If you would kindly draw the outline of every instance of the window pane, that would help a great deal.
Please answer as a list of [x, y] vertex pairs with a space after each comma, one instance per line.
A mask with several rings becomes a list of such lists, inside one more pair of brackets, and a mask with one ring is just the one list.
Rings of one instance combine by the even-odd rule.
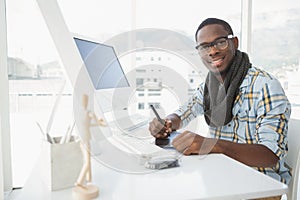
[[[8, 47], [8, 71], [9, 81], [10, 115], [11, 130], [12, 152], [13, 187], [22, 187], [35, 164], [40, 153], [41, 143], [43, 139], [42, 134], [37, 125], [38, 122], [45, 131], [50, 115], [59, 91], [65, 81], [63, 70], [58, 61], [58, 56], [47, 28], [35, 0], [20, 1], [16, 0], [6, 1], [7, 15]], [[68, 125], [72, 122], [72, 91], [70, 87], [66, 85], [59, 103], [58, 111], [55, 116], [52, 127], [50, 130], [50, 135], [63, 135], [66, 130]]]
[[300, 14], [299, 16], [300, 8], [300, 1], [296, 0], [289, 0], [285, 1], [277, 0], [266, 0], [264, 1], [253, 1], [253, 43], [252, 61], [254, 65], [263, 68], [277, 77], [285, 90], [292, 105], [292, 117], [300, 118], [300, 97], [299, 93], [300, 89], [300, 72], [299, 68], [300, 50]]

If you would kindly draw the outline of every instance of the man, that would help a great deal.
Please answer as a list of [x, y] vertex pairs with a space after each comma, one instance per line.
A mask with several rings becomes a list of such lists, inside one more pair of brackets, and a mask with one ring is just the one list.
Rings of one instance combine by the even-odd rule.
[[222, 20], [214, 18], [208, 18], [200, 24], [196, 32], [195, 37], [197, 44], [196, 48], [204, 64], [209, 70], [205, 83], [201, 84], [188, 102], [174, 113], [166, 116], [164, 127], [156, 118], [151, 122], [149, 128], [152, 135], [157, 138], [167, 138], [171, 131], [185, 127], [189, 122], [200, 115], [204, 115], [206, 121], [209, 127], [211, 137], [207, 138], [187, 130], [183, 132], [173, 140], [173, 146], [185, 155], [215, 153], [222, 153], [245, 164], [256, 168], [260, 171], [284, 183], [288, 183], [290, 179], [290, 174], [288, 169], [284, 165], [284, 158], [287, 152], [287, 126], [291, 110], [290, 104], [278, 80], [271, 75], [251, 65], [247, 54], [238, 50], [239, 43], [238, 38], [233, 35], [233, 31], [228, 23]]

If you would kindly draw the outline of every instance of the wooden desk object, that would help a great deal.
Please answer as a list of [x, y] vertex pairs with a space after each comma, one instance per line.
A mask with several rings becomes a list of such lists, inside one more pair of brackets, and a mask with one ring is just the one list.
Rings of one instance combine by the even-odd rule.
[[[72, 191], [73, 196], [75, 199], [82, 200], [89, 200], [97, 198], [99, 194], [99, 190], [97, 186], [96, 186], [91, 183], [92, 179], [91, 170], [91, 164], [90, 143], [91, 136], [90, 131], [90, 127], [93, 126], [105, 126], [103, 119], [97, 119], [96, 115], [92, 112], [87, 109], [88, 107], [88, 96], [84, 94], [83, 99], [83, 107], [85, 111], [85, 117], [83, 121], [84, 133], [83, 137], [81, 139], [81, 149], [85, 160], [85, 164], [84, 164], [79, 176]], [[93, 119], [94, 123], [91, 123]]]

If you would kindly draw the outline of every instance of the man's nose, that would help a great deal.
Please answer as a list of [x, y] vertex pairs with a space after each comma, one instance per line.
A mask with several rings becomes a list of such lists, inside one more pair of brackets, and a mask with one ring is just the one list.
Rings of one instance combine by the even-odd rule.
[[214, 46], [216, 45], [214, 45], [210, 47], [209, 51], [208, 55], [209, 53], [209, 56], [211, 56], [216, 54], [220, 51]]

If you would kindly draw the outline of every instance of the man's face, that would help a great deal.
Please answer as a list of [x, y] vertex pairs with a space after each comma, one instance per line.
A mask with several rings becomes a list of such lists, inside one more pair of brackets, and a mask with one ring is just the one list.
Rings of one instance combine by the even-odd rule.
[[[235, 36], [234, 38], [228, 39], [227, 38], [228, 45], [225, 49], [221, 50], [217, 48], [214, 46], [210, 47], [207, 52], [204, 52], [200, 53], [200, 54], [202, 61], [207, 68], [216, 75], [220, 75], [224, 78], [228, 68], [234, 56], [235, 52], [238, 47], [238, 40]], [[213, 42], [217, 41], [217, 39], [229, 36], [228, 32], [224, 29], [222, 25], [217, 24], [214, 24], [205, 26], [198, 32], [197, 37], [197, 45], [204, 45], [204, 46]]]

